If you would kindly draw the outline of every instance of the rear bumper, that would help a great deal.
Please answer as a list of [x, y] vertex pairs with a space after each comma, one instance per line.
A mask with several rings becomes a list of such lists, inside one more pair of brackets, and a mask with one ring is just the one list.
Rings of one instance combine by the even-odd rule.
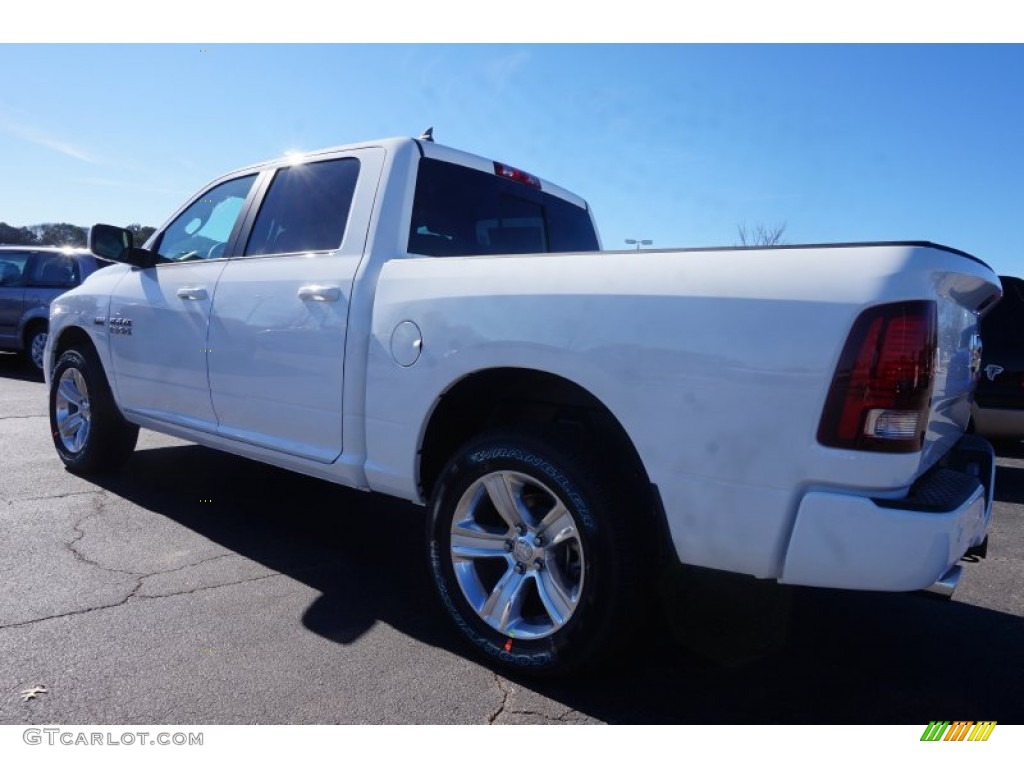
[[965, 435], [940, 465], [922, 476], [904, 499], [876, 499], [827, 491], [808, 492], [801, 501], [780, 582], [813, 586], [886, 591], [908, 591], [929, 588], [948, 575], [969, 547], [983, 543], [991, 514], [995, 462], [993, 450], [983, 438]]

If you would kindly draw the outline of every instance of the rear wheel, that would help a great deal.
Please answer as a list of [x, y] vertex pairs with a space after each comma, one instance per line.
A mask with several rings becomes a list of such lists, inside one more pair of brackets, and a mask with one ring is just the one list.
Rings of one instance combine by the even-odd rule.
[[113, 399], [106, 377], [94, 351], [88, 347], [75, 347], [64, 352], [55, 367], [51, 379], [49, 403], [51, 431], [55, 447], [61, 459], [69, 470], [82, 474], [94, 473], [118, 468], [126, 462], [134, 450], [138, 434], [138, 427], [127, 422], [120, 413]]
[[645, 603], [636, 521], [613, 496], [585, 453], [560, 441], [519, 432], [495, 432], [470, 442], [449, 462], [433, 495], [429, 528], [431, 564], [443, 604], [463, 634], [481, 652], [500, 666], [534, 672], [570, 672], [594, 663], [621, 646], [626, 637], [639, 629]]
[[48, 324], [37, 322], [29, 328], [25, 336], [25, 360], [34, 372], [42, 374], [44, 366], [44, 353], [48, 335]]

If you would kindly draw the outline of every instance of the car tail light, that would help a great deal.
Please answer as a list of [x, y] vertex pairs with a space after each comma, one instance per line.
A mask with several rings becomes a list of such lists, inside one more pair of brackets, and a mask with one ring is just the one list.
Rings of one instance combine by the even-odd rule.
[[861, 314], [851, 330], [833, 378], [818, 431], [818, 442], [829, 447], [886, 452], [913, 452], [921, 449], [927, 428], [937, 348], [936, 305], [930, 301], [909, 301], [874, 307]]
[[535, 176], [518, 169], [494, 161], [494, 170], [496, 175], [540, 189], [542, 184], [539, 179]]

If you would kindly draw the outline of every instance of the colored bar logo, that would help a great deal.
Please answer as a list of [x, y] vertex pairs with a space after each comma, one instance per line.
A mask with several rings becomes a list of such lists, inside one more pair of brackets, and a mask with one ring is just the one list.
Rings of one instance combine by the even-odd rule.
[[925, 741], [987, 741], [998, 722], [994, 721], [940, 721], [931, 721], [926, 728], [920, 740]]

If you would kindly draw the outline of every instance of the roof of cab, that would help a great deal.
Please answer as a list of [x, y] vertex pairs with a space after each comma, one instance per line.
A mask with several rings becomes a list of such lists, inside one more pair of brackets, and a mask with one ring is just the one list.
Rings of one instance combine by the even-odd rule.
[[[494, 161], [490, 159], [430, 141], [425, 141], [408, 137], [391, 137], [387, 138], [335, 146], [298, 153], [291, 153], [231, 171], [230, 176], [246, 170], [259, 170], [271, 167], [289, 165], [313, 160], [322, 155], [373, 147], [381, 147], [388, 151], [396, 151], [403, 146], [416, 145], [421, 156], [460, 165], [487, 173], [494, 173]], [[576, 194], [540, 177], [542, 191], [554, 195], [585, 209], [588, 208], [586, 201]]]

